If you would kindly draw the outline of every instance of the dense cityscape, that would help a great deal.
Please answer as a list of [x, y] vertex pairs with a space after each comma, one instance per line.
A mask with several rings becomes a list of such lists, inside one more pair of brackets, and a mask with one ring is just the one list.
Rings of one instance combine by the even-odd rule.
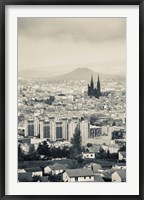
[[107, 182], [126, 182], [126, 87], [125, 78], [117, 78], [109, 76], [105, 77], [100, 74], [95, 75], [91, 70], [82, 68], [78, 71], [81, 75], [87, 70], [89, 79], [69, 79], [31, 78], [27, 79], [23, 77], [19, 77], [18, 84], [18, 181], [21, 182]]

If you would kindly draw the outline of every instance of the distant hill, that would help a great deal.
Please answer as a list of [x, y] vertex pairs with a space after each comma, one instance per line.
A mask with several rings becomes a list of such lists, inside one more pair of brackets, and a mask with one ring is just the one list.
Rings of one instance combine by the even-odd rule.
[[92, 74], [93, 76], [94, 77], [92, 78], [97, 79], [98, 75], [99, 74], [101, 80], [102, 79], [109, 79], [107, 78], [112, 79], [110, 78], [115, 79], [124, 79], [124, 77], [122, 76], [114, 75], [100, 74], [92, 70], [87, 68], [78, 68], [69, 73], [67, 73], [63, 75], [53, 77], [50, 79], [63, 80], [90, 80]]
[[[56, 76], [52, 76], [48, 71], [42, 70], [28, 70], [19, 72], [19, 77], [28, 78], [41, 78], [51, 80], [90, 80], [92, 74], [95, 81], [96, 78], [97, 80], [98, 74], [98, 73], [88, 68], [78, 68], [68, 73], [62, 75]], [[101, 80], [104, 79], [123, 79], [126, 77], [119, 75], [113, 75], [103, 74], [99, 74]]]

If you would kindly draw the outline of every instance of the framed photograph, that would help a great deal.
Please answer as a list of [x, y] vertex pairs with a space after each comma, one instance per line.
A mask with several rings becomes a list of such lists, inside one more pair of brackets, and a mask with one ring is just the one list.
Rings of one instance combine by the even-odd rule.
[[143, 89], [144, 81], [143, 76], [144, 20], [144, 1], [121, 0], [109, 1], [102, 0], [80, 1], [51, 1], [47, 0], [41, 1], [29, 1], [7, 0], [0, 2], [0, 42], [1, 52], [0, 79], [1, 83], [0, 92], [1, 99], [0, 104], [1, 112], [0, 147], [0, 199], [33, 198], [41, 199], [48, 198], [70, 198], [121, 199], [143, 199], [143, 130], [144, 96]]

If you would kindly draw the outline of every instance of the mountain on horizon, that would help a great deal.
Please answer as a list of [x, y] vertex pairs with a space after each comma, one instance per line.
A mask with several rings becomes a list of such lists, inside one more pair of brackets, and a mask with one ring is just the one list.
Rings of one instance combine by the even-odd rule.
[[29, 70], [21, 72], [19, 72], [19, 76], [21, 77], [30, 78], [42, 78], [50, 80], [90, 80], [92, 74], [93, 75], [94, 80], [98, 80], [97, 79], [99, 73], [100, 79], [106, 79], [110, 78], [115, 79], [120, 78], [124, 78], [124, 76], [120, 75], [116, 75], [102, 74], [94, 71], [88, 68], [78, 68], [68, 73], [61, 75], [54, 76], [50, 76], [49, 72], [48, 71], [34, 70]]
[[78, 68], [70, 72], [63, 75], [57, 76], [52, 77], [51, 79], [60, 80], [89, 80], [91, 79], [91, 75], [93, 75], [94, 81], [96, 78], [96, 81], [99, 74], [100, 78], [101, 79], [114, 78], [114, 79], [119, 77], [119, 78], [124, 76], [114, 75], [102, 74], [94, 71], [88, 68]]

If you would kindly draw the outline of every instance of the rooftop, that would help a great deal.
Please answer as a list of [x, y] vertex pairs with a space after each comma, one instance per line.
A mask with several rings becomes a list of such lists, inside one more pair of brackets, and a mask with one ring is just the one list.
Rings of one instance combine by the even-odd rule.
[[122, 156], [126, 158], [126, 152], [125, 151], [123, 152], [119, 152]]
[[55, 163], [54, 165], [49, 165], [48, 167], [52, 168], [50, 169], [53, 170], [66, 170], [67, 168], [67, 166], [62, 164]]
[[77, 169], [67, 169], [66, 172], [67, 173], [69, 177], [79, 177], [90, 176], [94, 176], [94, 174], [92, 170], [90, 169], [86, 169], [81, 168]]
[[25, 171], [28, 172], [37, 172], [42, 171], [40, 167], [34, 167], [32, 168], [25, 168]]
[[117, 170], [118, 175], [119, 175], [122, 180], [126, 181], [126, 170], [124, 169], [119, 169], [121, 170]]
[[95, 183], [96, 182], [104, 182], [103, 178], [101, 176], [97, 174], [97, 175], [94, 176]]

